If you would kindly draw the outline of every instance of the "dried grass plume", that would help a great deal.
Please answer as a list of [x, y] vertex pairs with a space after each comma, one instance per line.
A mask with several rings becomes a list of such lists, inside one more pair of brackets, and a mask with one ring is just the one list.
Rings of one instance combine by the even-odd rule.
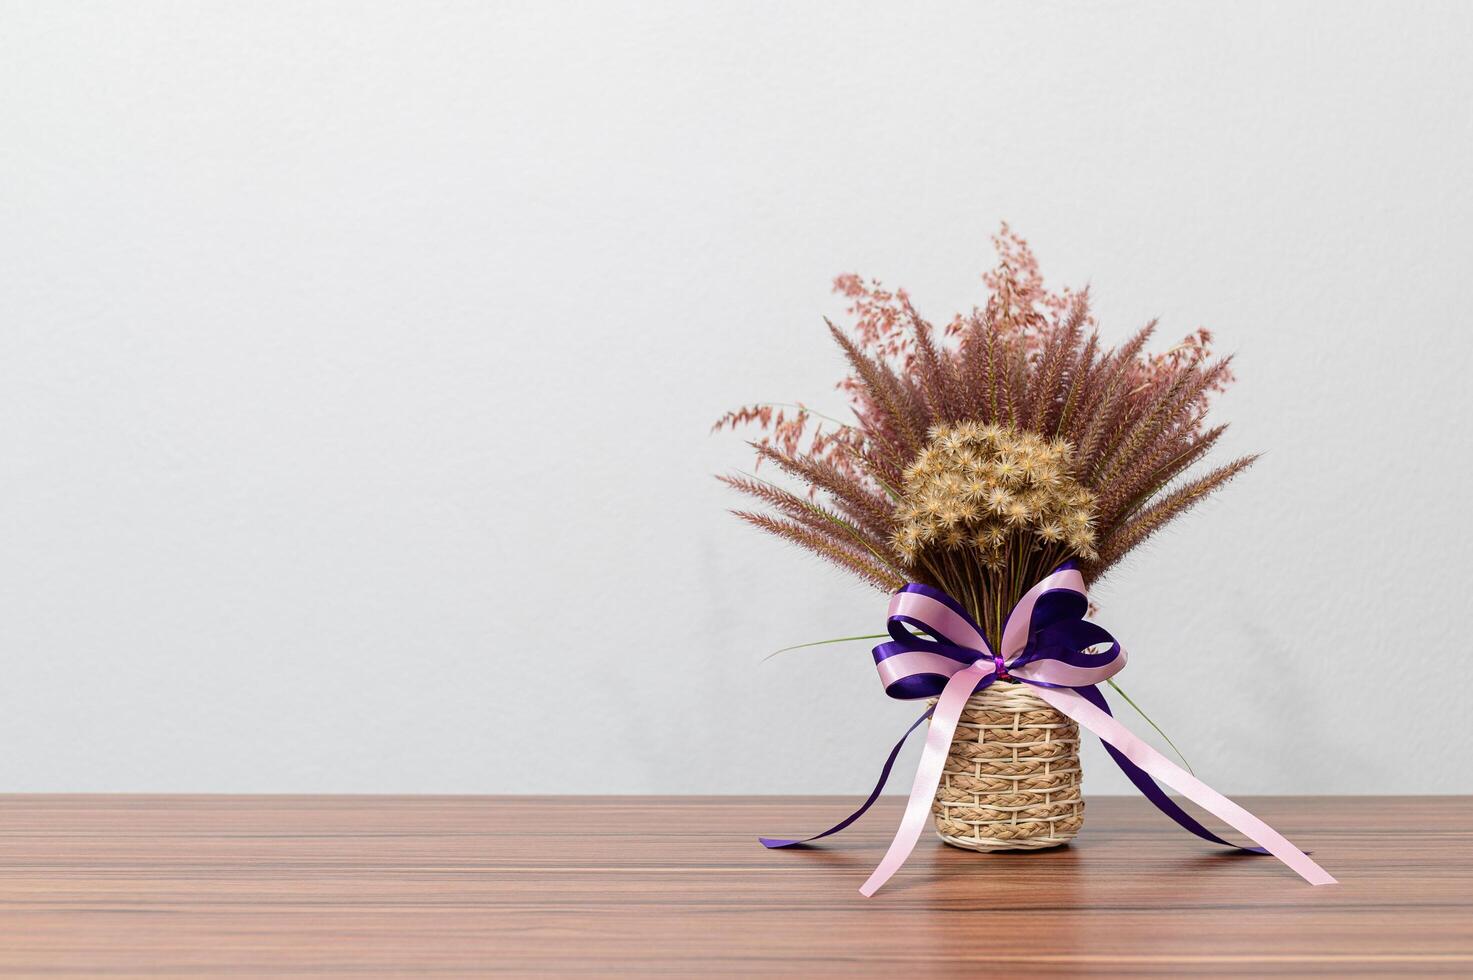
[[885, 591], [915, 580], [943, 589], [963, 602], [996, 643], [1005, 615], [1027, 587], [1066, 558], [1078, 558], [1087, 580], [1097, 580], [1124, 556], [1253, 463], [1251, 455], [1192, 476], [1226, 428], [1206, 424], [1212, 398], [1234, 381], [1229, 360], [1212, 357], [1212, 334], [1200, 328], [1159, 354], [1147, 352], [1156, 324], [1148, 324], [1114, 348], [1103, 342], [1085, 291], [1047, 289], [1028, 244], [1004, 226], [994, 239], [1000, 263], [982, 279], [989, 292], [983, 305], [936, 328], [916, 311], [908, 295], [850, 275], [836, 279], [835, 289], [850, 301], [851, 328], [828, 326], [850, 369], [838, 386], [848, 402], [852, 421], [822, 417], [805, 406], [750, 405], [721, 417], [714, 428], [757, 426], [756, 457], [797, 482], [797, 492], [752, 475], [722, 477], [730, 486], [770, 507], [769, 512], [739, 511], [738, 516], [827, 560]]

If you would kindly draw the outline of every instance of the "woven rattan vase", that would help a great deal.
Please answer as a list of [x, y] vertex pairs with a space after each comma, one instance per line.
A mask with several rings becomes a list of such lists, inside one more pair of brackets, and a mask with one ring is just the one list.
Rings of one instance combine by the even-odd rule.
[[1084, 805], [1080, 789], [1079, 734], [1077, 725], [1034, 694], [1027, 685], [996, 682], [969, 699], [956, 730], [933, 807], [935, 825], [940, 839], [954, 846], [981, 851], [1037, 849], [1061, 845], [1072, 839], [1082, 826]]

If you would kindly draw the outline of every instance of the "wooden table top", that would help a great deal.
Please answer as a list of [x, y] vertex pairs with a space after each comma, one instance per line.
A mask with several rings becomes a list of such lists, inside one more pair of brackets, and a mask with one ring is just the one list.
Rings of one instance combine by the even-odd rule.
[[892, 798], [825, 848], [767, 852], [755, 835], [812, 833], [848, 811], [846, 798], [289, 797], [279, 796], [0, 796], [0, 973], [63, 975], [336, 974], [801, 974], [982, 975], [1007, 973], [1473, 974], [1473, 797], [1258, 798], [1242, 802], [1313, 853], [1343, 883], [1314, 889], [1271, 859], [1226, 855], [1176, 829], [1137, 798], [1093, 798], [1076, 844], [1052, 851], [987, 855], [955, 850], [927, 836], [905, 868], [871, 900], [856, 891], [887, 845], [901, 806]]

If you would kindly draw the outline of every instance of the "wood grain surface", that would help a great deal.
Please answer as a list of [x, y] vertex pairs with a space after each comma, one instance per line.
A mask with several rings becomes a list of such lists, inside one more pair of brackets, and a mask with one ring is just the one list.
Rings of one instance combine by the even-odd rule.
[[1084, 830], [1073, 846], [1052, 851], [985, 855], [953, 849], [928, 836], [904, 870], [872, 900], [855, 891], [883, 852], [900, 810], [893, 798], [825, 848], [766, 852], [755, 835], [812, 832], [842, 815], [854, 801], [841, 798], [704, 798], [0, 796], [0, 974], [49, 976], [617, 974], [695, 976], [704, 974], [941, 976], [1142, 974], [1345, 975], [1473, 974], [1473, 798], [1262, 798], [1242, 801], [1316, 856], [1343, 884], [1310, 888], [1272, 859], [1226, 855], [1179, 831], [1137, 798], [1091, 798]]

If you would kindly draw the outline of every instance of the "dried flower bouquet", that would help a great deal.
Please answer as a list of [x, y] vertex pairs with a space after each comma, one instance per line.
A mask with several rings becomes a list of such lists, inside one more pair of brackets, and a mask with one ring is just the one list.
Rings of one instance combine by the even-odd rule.
[[721, 417], [715, 429], [755, 424], [762, 432], [752, 444], [760, 463], [772, 463], [804, 486], [796, 493], [749, 474], [720, 477], [771, 510], [736, 510], [739, 517], [826, 559], [887, 593], [915, 581], [939, 588], [963, 603], [995, 645], [1004, 620], [1027, 588], [1068, 557], [1076, 557], [1087, 583], [1096, 580], [1133, 549], [1251, 464], [1255, 456], [1242, 457], [1194, 477], [1187, 473], [1209, 453], [1227, 426], [1205, 424], [1210, 399], [1233, 381], [1229, 358], [1213, 358], [1210, 332], [1201, 328], [1161, 354], [1146, 352], [1156, 324], [1148, 324], [1117, 348], [1102, 344], [1084, 291], [1049, 291], [1028, 244], [1005, 226], [994, 239], [1000, 264], [982, 279], [990, 291], [983, 308], [955, 316], [939, 331], [918, 314], [904, 290], [891, 292], [851, 274], [837, 278], [834, 288], [851, 300], [852, 329], [828, 325], [851, 370], [838, 386], [847, 396], [855, 420], [827, 423], [806, 407], [748, 406]]
[[977, 850], [1049, 847], [1071, 840], [1083, 822], [1077, 726], [1032, 679], [1010, 673], [1004, 655], [1023, 665], [1041, 654], [1009, 631], [1010, 615], [1031, 609], [1040, 586], [1075, 581], [1078, 595], [1133, 549], [1251, 464], [1250, 456], [1192, 475], [1226, 429], [1206, 424], [1210, 400], [1233, 380], [1228, 359], [1212, 357], [1210, 333], [1200, 329], [1161, 354], [1147, 353], [1155, 324], [1145, 326], [1117, 348], [1102, 343], [1084, 291], [1049, 291], [1026, 242], [1004, 227], [994, 239], [1000, 263], [985, 277], [986, 304], [935, 329], [918, 314], [906, 293], [843, 275], [834, 287], [851, 301], [852, 329], [828, 325], [850, 368], [840, 384], [855, 418], [848, 423], [820, 416], [803, 406], [750, 405], [721, 417], [715, 429], [755, 424], [757, 464], [770, 463], [801, 485], [791, 490], [754, 474], [720, 478], [767, 508], [735, 511], [738, 516], [892, 593], [892, 644], [876, 648], [876, 661], [891, 696], [922, 697], [939, 693], [897, 673], [909, 632], [896, 633], [897, 604], [955, 604], [979, 640], [949, 648], [960, 664], [975, 655], [995, 658], [994, 670], [946, 720], [955, 732], [931, 806], [937, 831], [949, 843]]

